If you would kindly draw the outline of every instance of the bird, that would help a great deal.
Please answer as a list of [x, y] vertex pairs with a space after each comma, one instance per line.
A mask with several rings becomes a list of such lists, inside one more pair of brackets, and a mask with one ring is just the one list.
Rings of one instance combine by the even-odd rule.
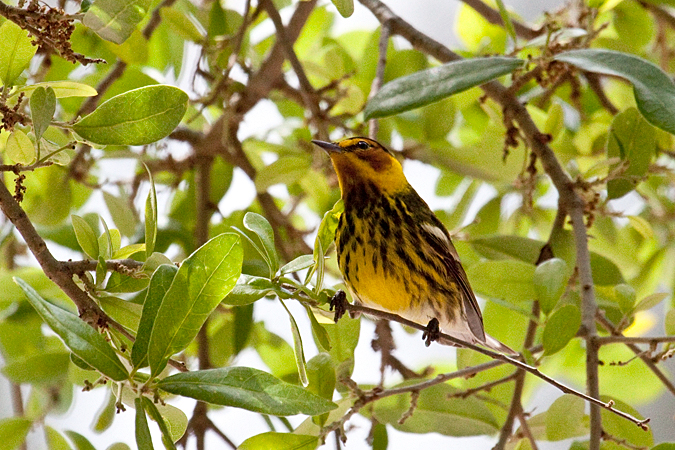
[[[327, 152], [337, 175], [345, 211], [339, 216], [335, 239], [338, 264], [346, 286], [354, 302], [378, 310], [393, 313], [416, 323], [427, 326], [429, 335], [440, 331], [472, 344], [479, 344], [502, 353], [517, 354], [512, 349], [485, 333], [482, 314], [459, 257], [446, 228], [406, 179], [401, 164], [387, 148], [373, 139], [356, 136], [335, 142], [311, 141]], [[441, 343], [457, 345], [447, 341]]]

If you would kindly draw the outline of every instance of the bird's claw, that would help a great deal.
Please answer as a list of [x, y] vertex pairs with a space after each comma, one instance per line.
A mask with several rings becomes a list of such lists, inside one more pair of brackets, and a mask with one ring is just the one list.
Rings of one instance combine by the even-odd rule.
[[335, 294], [330, 300], [330, 311], [335, 311], [334, 320], [336, 324], [347, 310], [347, 302], [346, 295], [344, 291], [340, 289]]
[[431, 342], [438, 340], [440, 337], [440, 325], [438, 319], [432, 318], [427, 325], [426, 329], [422, 336], [423, 341], [424, 339], [426, 347], [430, 346]]

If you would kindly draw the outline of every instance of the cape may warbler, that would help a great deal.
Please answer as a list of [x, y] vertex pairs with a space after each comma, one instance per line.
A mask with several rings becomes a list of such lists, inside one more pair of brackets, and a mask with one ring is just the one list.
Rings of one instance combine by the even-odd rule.
[[478, 343], [501, 352], [512, 353], [512, 350], [484, 332], [482, 314], [446, 228], [407, 181], [401, 165], [387, 149], [376, 141], [366, 138], [355, 137], [335, 142], [311, 141], [328, 152], [337, 173], [345, 211], [339, 219], [335, 239], [339, 267], [354, 301], [369, 307], [394, 313], [420, 324], [438, 324], [441, 331], [471, 343]]

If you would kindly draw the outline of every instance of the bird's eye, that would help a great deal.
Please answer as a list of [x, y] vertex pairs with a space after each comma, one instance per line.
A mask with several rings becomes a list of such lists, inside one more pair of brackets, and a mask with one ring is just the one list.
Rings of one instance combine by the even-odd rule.
[[359, 141], [356, 145], [359, 149], [364, 150], [366, 150], [370, 148], [370, 146], [367, 142], [363, 141]]

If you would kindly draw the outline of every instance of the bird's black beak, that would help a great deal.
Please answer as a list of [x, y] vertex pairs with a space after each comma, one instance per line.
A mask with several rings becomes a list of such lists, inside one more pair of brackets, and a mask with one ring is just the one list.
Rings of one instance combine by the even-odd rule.
[[337, 144], [323, 141], [316, 140], [312, 140], [311, 142], [325, 150], [329, 154], [334, 152], [337, 153], [342, 153], [343, 149], [338, 145]]

